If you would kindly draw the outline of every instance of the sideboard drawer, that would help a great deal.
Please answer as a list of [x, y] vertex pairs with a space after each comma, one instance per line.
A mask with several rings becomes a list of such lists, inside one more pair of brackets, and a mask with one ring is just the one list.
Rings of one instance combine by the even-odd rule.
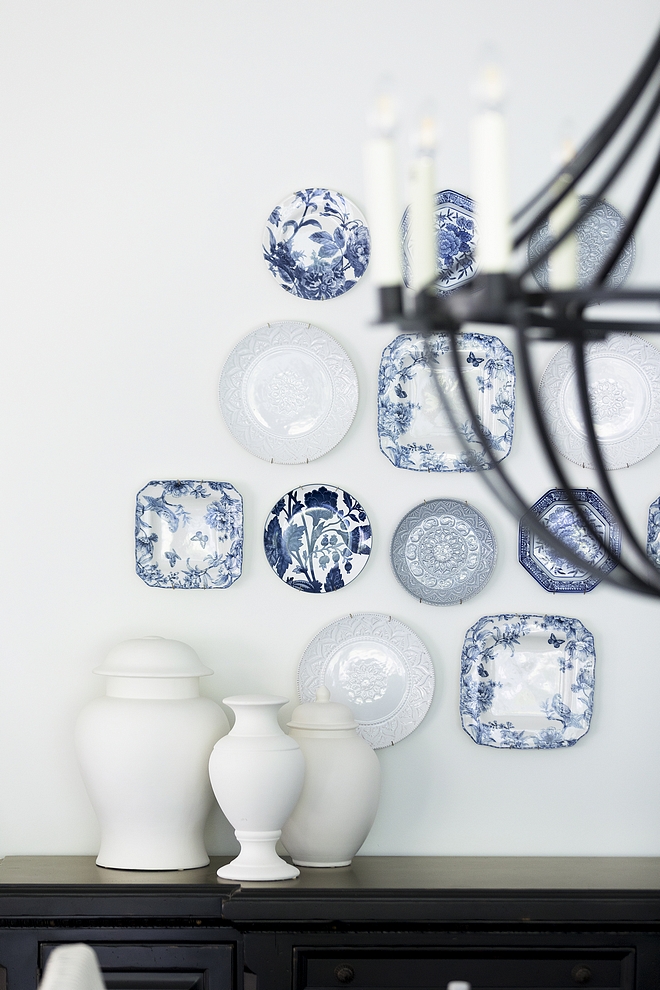
[[295, 949], [296, 990], [334, 990], [360, 988], [439, 988], [443, 990], [451, 980], [468, 981], [475, 990], [504, 990], [546, 988], [597, 990], [633, 990], [635, 954], [633, 949], [531, 949], [470, 948], [466, 950], [417, 948], [393, 949], [384, 946], [362, 951], [350, 947], [343, 951], [323, 951], [301, 948]]

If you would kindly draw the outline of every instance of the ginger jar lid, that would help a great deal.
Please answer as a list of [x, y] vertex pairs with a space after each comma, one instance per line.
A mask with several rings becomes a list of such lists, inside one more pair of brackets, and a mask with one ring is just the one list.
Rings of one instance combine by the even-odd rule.
[[350, 710], [347, 706], [330, 701], [330, 690], [324, 685], [317, 688], [315, 701], [301, 704], [293, 711], [291, 719], [288, 723], [288, 727], [300, 729], [338, 730], [355, 729], [358, 723], [354, 719]]
[[103, 662], [94, 669], [94, 673], [110, 676], [147, 678], [152, 677], [195, 677], [211, 675], [213, 671], [202, 663], [193, 649], [185, 643], [156, 636], [150, 636], [125, 641], [112, 648]]

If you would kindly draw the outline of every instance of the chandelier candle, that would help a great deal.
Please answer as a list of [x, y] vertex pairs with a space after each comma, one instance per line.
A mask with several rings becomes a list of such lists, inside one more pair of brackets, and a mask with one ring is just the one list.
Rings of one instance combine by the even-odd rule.
[[425, 116], [422, 120], [419, 134], [418, 153], [412, 163], [410, 187], [411, 247], [411, 288], [416, 292], [420, 292], [437, 278], [437, 254], [435, 230], [435, 127], [431, 117]]
[[511, 250], [511, 238], [509, 222], [508, 159], [505, 121], [501, 108], [504, 91], [501, 71], [497, 66], [487, 65], [482, 72], [478, 84], [478, 94], [482, 107], [473, 120], [471, 130], [471, 164], [473, 197], [476, 201], [479, 221], [479, 239], [477, 245], [477, 259], [483, 273], [502, 273], [508, 269]]
[[[578, 244], [576, 234], [572, 231], [552, 253], [549, 258], [549, 279], [551, 288], [560, 291], [574, 288], [577, 280], [578, 264]], [[579, 199], [574, 186], [560, 201], [549, 217], [549, 227], [553, 238], [558, 238], [567, 226], [571, 224], [579, 212]], [[565, 140], [562, 149], [562, 161], [565, 165], [574, 157], [575, 151], [571, 141]], [[565, 172], [556, 183], [554, 189], [558, 193], [570, 183], [572, 177]]]
[[374, 282], [378, 287], [387, 288], [400, 286], [402, 282], [401, 267], [401, 245], [398, 227], [401, 213], [398, 192], [394, 132], [396, 119], [393, 99], [384, 93], [377, 102], [371, 136], [366, 142], [364, 156], [367, 201], [371, 239], [370, 269]]

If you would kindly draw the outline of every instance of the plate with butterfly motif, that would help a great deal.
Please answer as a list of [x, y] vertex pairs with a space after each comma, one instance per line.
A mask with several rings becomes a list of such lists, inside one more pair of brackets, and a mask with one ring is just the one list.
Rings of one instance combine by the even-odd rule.
[[269, 514], [264, 529], [264, 550], [269, 564], [280, 579], [294, 589], [313, 594], [322, 594], [336, 591], [353, 581], [367, 565], [372, 545], [372, 531], [368, 516], [362, 506], [352, 495], [340, 488], [327, 485], [305, 485], [288, 492], [278, 501]]
[[375, 749], [393, 745], [411, 733], [422, 721], [429, 709], [434, 692], [435, 678], [432, 660], [424, 644], [410, 628], [390, 616], [374, 613], [358, 613], [343, 617], [328, 625], [316, 635], [304, 652], [298, 670], [298, 691], [302, 702], [314, 701], [317, 688], [324, 685], [330, 690], [331, 700], [347, 706], [358, 724], [357, 732]]
[[139, 491], [136, 498], [135, 537], [136, 569], [138, 576], [150, 587], [184, 589], [225, 589], [240, 577], [242, 569], [243, 541], [243, 503], [240, 493], [228, 482], [178, 480], [174, 481], [152, 481]]
[[[585, 346], [585, 361], [589, 400], [600, 449], [606, 467], [611, 470], [627, 467], [648, 456], [660, 443], [660, 351], [636, 334], [614, 334], [603, 341], [592, 341]], [[552, 442], [565, 457], [583, 467], [593, 467], [578, 390], [572, 344], [564, 346], [554, 355], [543, 374], [539, 388], [539, 401]]]
[[492, 529], [482, 514], [468, 503], [452, 499], [438, 499], [420, 504], [408, 513], [397, 526], [391, 545], [391, 562], [396, 576], [405, 589], [422, 603], [444, 606], [460, 604], [479, 593], [491, 577], [497, 559], [497, 546]]
[[503, 614], [483, 616], [467, 631], [461, 657], [460, 712], [463, 728], [476, 744], [498, 748], [529, 749], [553, 749], [573, 746], [589, 730], [593, 709], [596, 658], [593, 634], [577, 619], [552, 615]]
[[340, 296], [354, 286], [366, 271], [370, 254], [370, 235], [364, 216], [354, 203], [335, 190], [314, 187], [297, 191], [273, 209], [266, 224], [263, 237], [263, 256], [272, 275], [285, 290], [301, 298], [311, 300], [324, 300]]
[[[575, 228], [578, 249], [576, 285], [580, 288], [591, 285], [609, 251], [613, 247], [627, 222], [618, 210], [604, 199], [596, 203], [590, 213]], [[605, 281], [605, 288], [619, 288], [628, 277], [635, 259], [635, 242], [631, 235], [620, 257]], [[553, 241], [547, 219], [531, 234], [528, 244], [528, 261], [530, 266]], [[531, 269], [540, 287], [546, 291], [550, 288], [548, 258]], [[589, 197], [582, 196], [579, 203], [583, 206]]]
[[[383, 351], [379, 371], [378, 402], [378, 430], [380, 449], [396, 467], [415, 471], [438, 472], [464, 472], [490, 468], [490, 464], [474, 431], [460, 392], [448, 335], [440, 333], [425, 335], [412, 333], [397, 336]], [[513, 442], [515, 407], [515, 367], [512, 353], [498, 337], [477, 333], [457, 334], [459, 365], [472, 402], [488, 442], [490, 456], [499, 462], [509, 454]], [[469, 451], [455, 433], [439, 392], [441, 386]]]
[[[436, 283], [437, 295], [443, 295], [454, 288], [467, 282], [477, 274], [476, 247], [478, 240], [478, 229], [475, 220], [475, 205], [471, 197], [448, 189], [435, 194], [435, 222], [438, 277]], [[411, 238], [410, 206], [403, 215], [401, 226], [403, 274], [406, 286], [411, 288], [411, 268], [414, 255], [414, 245]]]
[[354, 418], [358, 401], [358, 383], [355, 370], [346, 352], [330, 334], [306, 322], [277, 321], [255, 330], [238, 343], [226, 361], [220, 380], [219, 397], [223, 416], [231, 433], [240, 444], [258, 457], [277, 463], [302, 463], [316, 459], [334, 447], [347, 432]]

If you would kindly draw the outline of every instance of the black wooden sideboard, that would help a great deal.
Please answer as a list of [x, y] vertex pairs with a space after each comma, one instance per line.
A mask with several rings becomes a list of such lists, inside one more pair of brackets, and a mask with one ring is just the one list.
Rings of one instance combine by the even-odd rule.
[[145, 873], [97, 868], [92, 857], [6, 857], [0, 864], [0, 990], [34, 990], [51, 950], [64, 942], [85, 941], [97, 951], [109, 990], [380, 990], [444, 988], [450, 980], [468, 980], [476, 990], [568, 990], [660, 990], [660, 858], [358, 857], [351, 867], [325, 870], [303, 869], [297, 881], [241, 884], [217, 880], [216, 869], [228, 860], [215, 857], [208, 868], [168, 873]]

